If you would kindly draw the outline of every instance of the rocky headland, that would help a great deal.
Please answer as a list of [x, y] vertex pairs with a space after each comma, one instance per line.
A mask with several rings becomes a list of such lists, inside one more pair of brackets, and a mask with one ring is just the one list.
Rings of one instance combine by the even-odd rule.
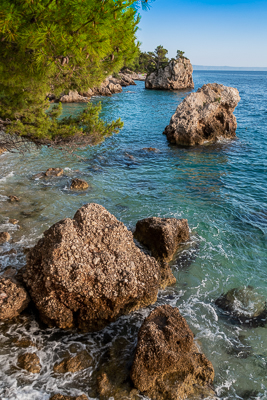
[[194, 88], [193, 77], [192, 79], [193, 68], [191, 63], [189, 59], [182, 57], [177, 60], [171, 60], [165, 68], [161, 68], [154, 72], [148, 74], [145, 81], [145, 85], [146, 89], [171, 90], [181, 90], [183, 89]]
[[236, 118], [233, 113], [240, 99], [239, 93], [237, 89], [214, 83], [204, 85], [194, 93], [189, 94], [177, 108], [164, 132], [169, 142], [173, 144], [186, 146], [199, 145], [208, 142], [215, 142], [221, 138], [232, 138], [236, 136], [236, 131], [237, 125]]

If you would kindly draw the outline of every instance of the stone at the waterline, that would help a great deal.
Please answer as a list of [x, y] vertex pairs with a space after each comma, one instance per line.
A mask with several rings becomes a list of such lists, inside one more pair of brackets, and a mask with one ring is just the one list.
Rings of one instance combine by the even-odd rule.
[[88, 398], [85, 394], [76, 396], [69, 396], [60, 394], [56, 394], [52, 396], [51, 396], [49, 400], [88, 400]]
[[192, 79], [193, 68], [189, 59], [182, 57], [177, 60], [171, 60], [167, 66], [158, 70], [147, 75], [145, 82], [146, 89], [176, 90], [180, 90], [190, 88], [194, 88], [193, 77]]
[[17, 225], [19, 222], [19, 220], [15, 219], [11, 219], [10, 217], [9, 222], [10, 224]]
[[23, 369], [31, 373], [37, 374], [35, 373], [40, 373], [41, 369], [40, 360], [36, 353], [26, 353], [21, 355], [18, 358], [17, 364], [19, 368]]
[[173, 144], [188, 146], [193, 145], [199, 145], [208, 142], [215, 142], [221, 138], [235, 138], [237, 125], [236, 118], [233, 113], [240, 99], [239, 93], [237, 89], [215, 83], [213, 84], [207, 84], [198, 89], [196, 93], [189, 94], [177, 108], [168, 125], [165, 129], [164, 134], [166, 134], [168, 141]]
[[145, 320], [140, 329], [138, 337], [138, 342], [134, 362], [131, 371], [131, 377], [134, 384], [143, 394], [154, 400], [184, 400], [194, 393], [194, 399], [202, 398], [203, 388], [208, 389], [212, 383], [214, 378], [214, 370], [210, 361], [200, 352], [193, 339], [193, 335], [184, 318], [180, 315], [179, 310], [168, 305], [164, 305], [156, 308]]
[[155, 148], [151, 147], [147, 147], [149, 148], [146, 147], [141, 150], [144, 150], [150, 152], [159, 152], [159, 150]]
[[186, 219], [167, 218], [151, 217], [137, 222], [134, 237], [149, 249], [154, 257], [160, 260], [170, 261], [173, 257], [178, 248], [179, 243], [189, 240], [189, 227]]
[[21, 339], [13, 340], [13, 342], [16, 347], [23, 348], [33, 347], [37, 347], [36, 344], [37, 343], [34, 343], [31, 339], [27, 338], [23, 338]]
[[20, 197], [19, 199], [18, 197], [14, 195], [9, 195], [11, 196], [7, 196], [9, 197], [9, 201], [12, 202], [19, 202], [20, 201]]
[[26, 291], [21, 284], [10, 278], [0, 277], [0, 320], [11, 319], [17, 316], [29, 305], [30, 299]]
[[1, 147], [0, 148], [0, 155], [6, 152], [7, 150], [5, 148]]
[[63, 175], [64, 172], [62, 168], [50, 168], [45, 172], [38, 173], [33, 176], [32, 175], [32, 179], [40, 179], [50, 177], [58, 177], [62, 175]]
[[89, 353], [85, 350], [79, 353], [75, 356], [73, 357], [69, 357], [63, 360], [62, 362], [55, 364], [53, 368], [54, 372], [59, 373], [65, 373], [70, 372], [72, 373], [83, 370], [91, 366], [93, 360]]
[[57, 326], [61, 328], [71, 328], [76, 322], [82, 330], [94, 331], [101, 329], [110, 322], [122, 315], [155, 302], [157, 298], [160, 277], [159, 272], [159, 265], [155, 259], [144, 254], [134, 243], [132, 233], [119, 221], [103, 207], [97, 204], [87, 204], [78, 210], [73, 219], [65, 219], [57, 223], [44, 233], [44, 237], [29, 252], [27, 256], [27, 271], [24, 278], [34, 302], [43, 321], [50, 326]]
[[89, 184], [85, 181], [81, 179], [76, 178], [72, 180], [70, 188], [74, 190], [87, 190], [85, 189], [89, 188]]
[[258, 294], [251, 285], [246, 287], [234, 288], [230, 290], [225, 294], [222, 294], [215, 302], [216, 305], [232, 318], [233, 318], [240, 323], [251, 327], [264, 326], [267, 322], [267, 311], [266, 300], [263, 296]]
[[10, 234], [7, 232], [0, 232], [0, 245], [9, 241], [11, 238]]

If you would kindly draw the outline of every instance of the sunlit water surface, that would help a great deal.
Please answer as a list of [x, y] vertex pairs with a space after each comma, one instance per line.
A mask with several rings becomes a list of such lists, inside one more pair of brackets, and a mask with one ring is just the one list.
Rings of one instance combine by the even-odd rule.
[[[178, 105], [189, 92], [147, 91], [142, 81], [109, 98], [101, 98], [104, 118], [113, 119], [121, 117], [125, 124], [123, 130], [100, 145], [77, 152], [78, 158], [57, 150], [44, 148], [23, 155], [6, 153], [0, 157], [0, 231], [8, 230], [13, 240], [0, 248], [1, 275], [10, 266], [18, 269], [26, 262], [21, 248], [34, 245], [44, 230], [62, 218], [72, 217], [77, 209], [85, 203], [96, 202], [104, 206], [132, 230], [139, 219], [150, 216], [187, 218], [192, 232], [191, 242], [180, 251], [172, 265], [177, 281], [176, 286], [160, 292], [158, 304], [167, 303], [178, 307], [190, 326], [215, 368], [215, 388], [219, 399], [267, 399], [267, 327], [249, 328], [235, 324], [220, 313], [213, 302], [223, 292], [242, 285], [252, 285], [258, 293], [267, 298], [267, 246], [266, 242], [267, 226], [267, 160], [267, 72], [231, 72], [195, 71], [194, 75], [195, 89], [209, 82], [216, 82], [239, 88], [241, 100], [235, 112], [238, 123], [237, 140], [188, 149], [170, 146], [162, 133]], [[122, 363], [134, 350], [138, 329], [152, 307], [120, 319], [102, 332], [84, 335], [46, 328], [25, 314], [10, 323], [0, 323], [0, 399], [48, 400], [51, 393], [76, 394], [85, 393], [92, 398], [96, 397], [93, 386], [94, 374], [116, 353], [117, 359], [113, 374], [120, 374], [120, 350]], [[77, 373], [60, 376], [53, 373], [53, 365], [68, 353], [74, 354], [85, 347], [94, 358], [92, 367]], [[37, 353], [41, 360], [42, 370], [39, 375], [29, 374], [16, 367], [17, 356], [27, 351], [37, 351], [33, 346], [29, 349], [18, 348], [13, 341], [23, 337], [30, 337], [38, 346]], [[65, 173], [63, 177], [46, 180], [31, 180], [33, 175], [50, 167], [62, 167]], [[91, 186], [86, 192], [73, 192], [68, 189], [72, 177], [84, 178]], [[84, 105], [72, 104], [64, 107], [65, 113], [76, 113]], [[13, 194], [22, 198], [20, 203], [9, 203], [6, 196]], [[9, 218], [17, 218], [21, 229], [8, 223]], [[16, 249], [18, 254], [2, 255], [12, 248]], [[147, 152], [144, 147], [155, 147], [157, 152]]]

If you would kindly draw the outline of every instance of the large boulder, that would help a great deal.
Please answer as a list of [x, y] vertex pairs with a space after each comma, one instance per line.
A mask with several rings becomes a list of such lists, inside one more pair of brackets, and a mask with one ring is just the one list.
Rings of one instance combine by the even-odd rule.
[[175, 113], [172, 117], [169, 124], [165, 129], [164, 133], [170, 143], [187, 146], [194, 145], [199, 145], [208, 142], [215, 142], [221, 138], [235, 138], [237, 125], [236, 118], [233, 113], [234, 110], [240, 100], [238, 89], [215, 83], [213, 84], [207, 84], [198, 89], [196, 93], [189, 94], [177, 108]]
[[261, 295], [256, 292], [253, 287], [249, 286], [234, 288], [230, 290], [226, 293], [221, 295], [215, 302], [218, 307], [223, 310], [226, 315], [228, 315], [236, 321], [242, 324], [253, 327], [262, 326], [266, 325], [267, 321], [267, 310], [266, 299]]
[[189, 59], [183, 57], [176, 60], [171, 60], [167, 66], [149, 74], [146, 76], [145, 85], [146, 89], [174, 90], [181, 90], [189, 88], [194, 88], [193, 77], [192, 79], [193, 68], [191, 63]]
[[16, 281], [10, 278], [1, 277], [0, 280], [0, 320], [11, 319], [17, 316], [29, 305], [30, 299], [25, 289]]
[[43, 321], [50, 326], [57, 326], [61, 328], [70, 328], [76, 324], [83, 330], [92, 331], [101, 329], [110, 322], [122, 315], [155, 302], [157, 298], [160, 276], [158, 263], [155, 259], [144, 254], [134, 243], [132, 233], [102, 206], [92, 203], [84, 206], [77, 211], [73, 219], [67, 218], [57, 223], [46, 231], [35, 247], [31, 249], [27, 255], [27, 268], [23, 278], [29, 288], [30, 293]]
[[152, 256], [159, 260], [170, 261], [173, 257], [180, 243], [189, 240], [189, 227], [186, 219], [167, 218], [151, 217], [137, 221], [134, 237], [151, 251]]
[[83, 102], [85, 102], [83, 103], [89, 102], [90, 99], [86, 96], [83, 96], [79, 94], [77, 90], [69, 90], [69, 91], [61, 96], [59, 101], [63, 103], [64, 103]]
[[40, 373], [41, 369], [40, 360], [36, 353], [27, 353], [20, 355], [18, 358], [17, 364], [19, 368], [23, 369], [31, 373]]
[[[195, 344], [193, 339], [194, 335], [188, 326], [184, 318], [180, 315], [179, 310], [168, 305], [164, 305], [156, 308], [145, 320], [139, 331], [137, 347], [135, 357], [131, 371], [131, 377], [134, 384], [142, 393], [154, 400], [180, 400], [185, 399], [194, 393], [194, 399], [198, 399], [203, 392], [203, 388], [208, 390], [214, 379], [214, 370], [212, 364], [198, 348]], [[212, 389], [209, 394], [213, 394]]]

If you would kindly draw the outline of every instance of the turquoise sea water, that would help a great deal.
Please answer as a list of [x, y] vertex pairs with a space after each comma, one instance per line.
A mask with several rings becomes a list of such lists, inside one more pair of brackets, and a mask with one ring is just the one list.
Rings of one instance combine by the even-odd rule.
[[[6, 154], [0, 156], [0, 231], [7, 230], [12, 234], [12, 242], [1, 247], [0, 259], [2, 273], [10, 266], [20, 268], [24, 262], [21, 247], [33, 245], [44, 230], [62, 218], [71, 217], [80, 206], [88, 202], [96, 202], [104, 206], [132, 230], [139, 219], [150, 216], [187, 218], [191, 229], [191, 242], [182, 248], [173, 263], [173, 270], [177, 280], [176, 286], [160, 292], [158, 304], [168, 303], [177, 306], [189, 324], [215, 369], [215, 389], [219, 399], [267, 399], [267, 327], [248, 328], [233, 323], [216, 308], [214, 302], [222, 292], [244, 285], [250, 285], [267, 299], [267, 159], [267, 72], [195, 71], [194, 76], [195, 90], [205, 83], [216, 82], [239, 89], [241, 100], [235, 112], [238, 124], [237, 139], [194, 148], [180, 148], [169, 145], [163, 132], [177, 106], [190, 91], [174, 92], [144, 90], [144, 82], [138, 82], [110, 98], [101, 98], [104, 118], [111, 119], [121, 117], [125, 124], [122, 131], [98, 146], [79, 151], [77, 157], [51, 149], [34, 150], [30, 155]], [[10, 324], [0, 324], [0, 399], [48, 399], [51, 393], [59, 392], [67, 394], [84, 392], [94, 398], [91, 388], [95, 372], [104, 363], [105, 355], [123, 337], [125, 341], [121, 357], [122, 363], [134, 347], [139, 326], [151, 308], [124, 317], [99, 334], [83, 335], [44, 329], [33, 320], [22, 317]], [[16, 347], [12, 341], [23, 336], [30, 336], [41, 346], [38, 351], [43, 367], [39, 376], [30, 376], [14, 368], [17, 355], [26, 351]], [[63, 355], [78, 348], [87, 348], [94, 358], [92, 367], [82, 372], [61, 377], [55, 376], [52, 371], [54, 363], [62, 359]], [[30, 179], [33, 175], [50, 167], [62, 167], [66, 174], [62, 177], [44, 181]], [[89, 191], [74, 194], [67, 188], [72, 177], [80, 177], [92, 185]], [[71, 104], [64, 107], [65, 113], [75, 113], [84, 105]], [[12, 193], [22, 198], [20, 203], [8, 203], [4, 197]], [[9, 218], [19, 219], [20, 229], [8, 223]], [[12, 248], [16, 249], [18, 254], [2, 255]], [[157, 152], [147, 152], [144, 147], [155, 147]]]

